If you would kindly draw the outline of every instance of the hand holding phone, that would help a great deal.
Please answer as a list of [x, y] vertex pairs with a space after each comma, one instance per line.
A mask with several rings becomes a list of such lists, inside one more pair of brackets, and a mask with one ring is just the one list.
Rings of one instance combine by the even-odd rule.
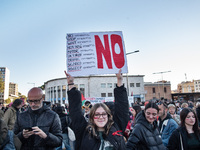
[[23, 129], [30, 131], [34, 130], [31, 128], [33, 127], [26, 127]]

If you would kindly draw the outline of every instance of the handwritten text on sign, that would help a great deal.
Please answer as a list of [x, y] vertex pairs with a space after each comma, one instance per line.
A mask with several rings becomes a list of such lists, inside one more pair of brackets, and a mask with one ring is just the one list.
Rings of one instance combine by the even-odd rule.
[[127, 73], [127, 65], [125, 48], [123, 40], [122, 32], [118, 31], [114, 32], [97, 32], [83, 33], [79, 33], [67, 34], [67, 71], [73, 76], [85, 76], [89, 75], [106, 74], [110, 74], [117, 73], [120, 68], [122, 68], [122, 73]]

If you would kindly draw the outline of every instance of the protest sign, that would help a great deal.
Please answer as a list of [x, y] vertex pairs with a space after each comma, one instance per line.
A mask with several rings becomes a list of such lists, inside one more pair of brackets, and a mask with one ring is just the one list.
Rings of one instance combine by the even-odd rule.
[[116, 31], [114, 32], [97, 32], [79, 33], [75, 33], [67, 34], [66, 38], [67, 40], [67, 72], [71, 74], [73, 76], [86, 76], [90, 75], [107, 74], [113, 74], [118, 73], [119, 69], [122, 68], [122, 73], [128, 73], [127, 66], [126, 53], [123, 39], [122, 32], [120, 31]]

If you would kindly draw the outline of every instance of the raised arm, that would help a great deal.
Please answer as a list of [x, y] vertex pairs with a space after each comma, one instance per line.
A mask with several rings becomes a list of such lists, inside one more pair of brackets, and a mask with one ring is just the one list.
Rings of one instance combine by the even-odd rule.
[[128, 122], [129, 118], [129, 111], [128, 102], [128, 98], [127, 94], [126, 89], [123, 84], [123, 76], [121, 72], [121, 68], [117, 74], [116, 73], [117, 81], [117, 86], [114, 90], [115, 107], [115, 112], [113, 117], [115, 124], [116, 122], [119, 127], [121, 131], [122, 130], [124, 132]]
[[[65, 71], [65, 72], [67, 79], [68, 84], [68, 88], [67, 95], [68, 93], [69, 110], [69, 114], [71, 121], [72, 121], [70, 126], [74, 132], [77, 138], [82, 139], [80, 138], [83, 134], [83, 132], [84, 132], [87, 125], [87, 123], [82, 113], [82, 106], [81, 108], [82, 103], [81, 98], [81, 94], [79, 90], [78, 91], [74, 85], [74, 78], [69, 74]], [[81, 141], [77, 140], [77, 144], [78, 143]]]

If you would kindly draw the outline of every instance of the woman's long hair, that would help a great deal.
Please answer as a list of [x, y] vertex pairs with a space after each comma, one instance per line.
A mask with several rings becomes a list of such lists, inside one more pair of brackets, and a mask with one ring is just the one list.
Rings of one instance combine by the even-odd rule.
[[188, 114], [191, 112], [194, 114], [195, 118], [195, 124], [193, 126], [193, 130], [196, 136], [199, 137], [200, 132], [198, 123], [198, 119], [196, 114], [194, 110], [190, 108], [186, 108], [182, 109], [182, 110], [180, 114], [180, 118], [181, 122], [180, 126], [183, 127], [184, 127], [186, 128], [185, 124], [185, 120]]
[[114, 122], [113, 119], [113, 117], [109, 108], [103, 103], [97, 103], [91, 108], [89, 116], [89, 126], [88, 124], [87, 129], [89, 129], [90, 134], [94, 136], [97, 136], [97, 130], [98, 128], [94, 122], [94, 116], [97, 109], [101, 107], [104, 109], [108, 116], [106, 117], [108, 117], [108, 121], [104, 127], [105, 130], [104, 131], [105, 134], [108, 135], [110, 129]]

